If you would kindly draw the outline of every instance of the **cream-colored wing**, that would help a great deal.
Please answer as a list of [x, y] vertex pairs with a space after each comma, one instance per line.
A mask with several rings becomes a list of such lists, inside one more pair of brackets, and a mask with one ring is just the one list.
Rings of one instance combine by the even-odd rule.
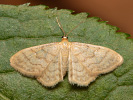
[[37, 80], [44, 85], [48, 87], [52, 87], [56, 85], [58, 82], [63, 81], [63, 76], [62, 67], [61, 63], [62, 65], [61, 60], [61, 55], [60, 51], [58, 52], [57, 52], [55, 57], [54, 58], [48, 65], [42, 73], [40, 77], [37, 77]]
[[14, 55], [10, 58], [10, 65], [21, 73], [26, 76], [36, 77], [38, 81], [42, 83], [45, 86], [53, 86], [63, 79], [62, 73], [60, 69], [61, 69], [60, 62], [60, 54], [59, 56], [60, 48], [59, 43], [48, 43], [50, 44], [46, 44], [32, 47], [24, 49], [20, 51]]
[[69, 79], [70, 83], [75, 84], [82, 86], [88, 86], [89, 83], [95, 80], [98, 75], [100, 74], [107, 73], [113, 70], [123, 63], [123, 59], [121, 55], [120, 55], [114, 51], [108, 48], [100, 46], [88, 44], [82, 43], [72, 42], [71, 44], [71, 48], [69, 57], [70, 61], [69, 66]]

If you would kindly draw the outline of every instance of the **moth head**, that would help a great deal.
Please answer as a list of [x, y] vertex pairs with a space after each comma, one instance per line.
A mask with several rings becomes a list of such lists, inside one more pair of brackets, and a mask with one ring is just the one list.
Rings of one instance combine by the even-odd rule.
[[67, 41], [68, 43], [68, 37], [66, 36], [62, 36], [62, 41]]
[[66, 36], [62, 36], [62, 39], [68, 39], [68, 37]]

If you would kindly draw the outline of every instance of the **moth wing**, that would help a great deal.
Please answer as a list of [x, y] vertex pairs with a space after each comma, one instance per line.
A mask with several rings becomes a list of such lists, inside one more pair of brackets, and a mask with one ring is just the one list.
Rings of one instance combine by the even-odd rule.
[[95, 80], [98, 75], [100, 74], [107, 73], [113, 70], [119, 66], [123, 63], [123, 59], [121, 55], [114, 51], [108, 48], [100, 46], [88, 44], [75, 42], [72, 42], [71, 47], [70, 53], [69, 72], [69, 79], [70, 83], [75, 84], [82, 86], [88, 86], [89, 83]]
[[27, 76], [34, 77], [36, 77], [38, 81], [42, 83], [45, 86], [53, 86], [60, 81], [63, 80], [62, 74], [60, 68], [61, 68], [60, 63], [60, 58], [59, 60], [60, 55], [58, 55], [60, 51], [59, 43], [48, 43], [50, 44], [46, 44], [32, 47], [24, 49], [20, 51], [14, 55], [10, 58], [10, 65], [21, 73]]

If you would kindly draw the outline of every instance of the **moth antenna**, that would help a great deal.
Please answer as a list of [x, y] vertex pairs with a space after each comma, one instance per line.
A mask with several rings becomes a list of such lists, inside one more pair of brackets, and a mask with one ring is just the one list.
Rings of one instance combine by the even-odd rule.
[[66, 35], [65, 31], [64, 31], [59, 19], [59, 18], [56, 17], [57, 22], [60, 28], [64, 34], [64, 37], [66, 37]]
[[67, 33], [66, 36], [67, 37], [69, 33], [70, 33], [75, 29], [82, 23], [85, 21], [81, 21], [80, 23]]

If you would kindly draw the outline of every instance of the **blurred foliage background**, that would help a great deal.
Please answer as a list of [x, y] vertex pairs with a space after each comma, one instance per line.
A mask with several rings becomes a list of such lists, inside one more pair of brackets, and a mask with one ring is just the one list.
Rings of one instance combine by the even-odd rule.
[[133, 33], [132, 29], [133, 23], [133, 12], [132, 14], [133, 8], [133, 0], [0, 0], [0, 4], [16, 5], [20, 5], [26, 3], [32, 3], [30, 4], [31, 6], [36, 5], [46, 5], [50, 7], [51, 8], [58, 7], [58, 9], [68, 9], [76, 11], [73, 13], [87, 12], [91, 14], [90, 16], [94, 16], [102, 18], [102, 20], [107, 21], [109, 22], [107, 23], [118, 27], [121, 29], [119, 31], [127, 33], [131, 35], [130, 39], [131, 38], [133, 38]]

